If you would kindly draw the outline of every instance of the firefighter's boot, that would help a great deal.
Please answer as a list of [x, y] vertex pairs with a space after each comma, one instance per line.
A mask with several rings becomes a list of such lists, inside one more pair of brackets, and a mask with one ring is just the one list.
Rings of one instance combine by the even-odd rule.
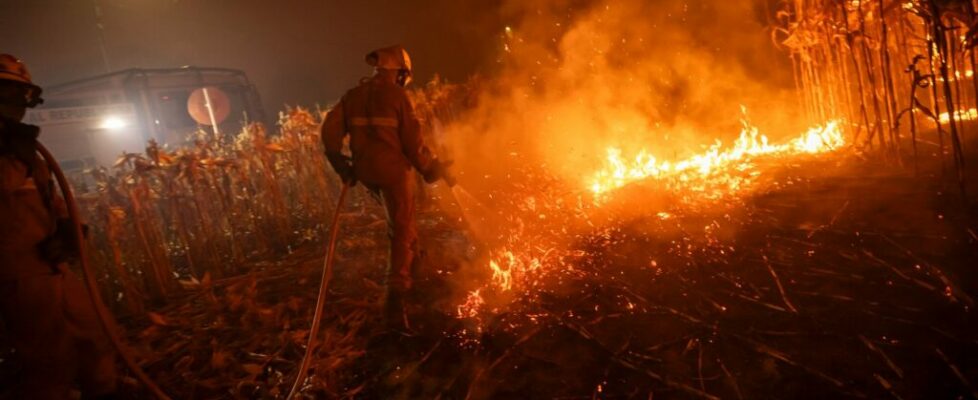
[[395, 331], [402, 334], [409, 335], [412, 333], [406, 301], [406, 291], [394, 288], [388, 288], [385, 300], [383, 306], [383, 317], [386, 328], [391, 331]]

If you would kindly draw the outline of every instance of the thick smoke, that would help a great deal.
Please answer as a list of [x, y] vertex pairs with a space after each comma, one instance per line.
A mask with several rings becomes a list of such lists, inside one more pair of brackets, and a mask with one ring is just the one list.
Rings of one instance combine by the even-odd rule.
[[[501, 20], [510, 24], [500, 27], [494, 39], [498, 41], [497, 71], [478, 81], [480, 96], [475, 107], [447, 127], [445, 138], [459, 167], [461, 186], [491, 206], [472, 215], [488, 215], [477, 221], [469, 217], [474, 231], [490, 249], [489, 257], [511, 272], [513, 280], [556, 282], [560, 279], [542, 278], [546, 273], [569, 270], [582, 241], [614, 226], [613, 222], [656, 215], [678, 201], [669, 191], [622, 188], [611, 203], [591, 207], [588, 189], [594, 174], [604, 166], [609, 146], [620, 148], [627, 159], [644, 149], [661, 159], [678, 160], [699, 152], [719, 139], [729, 144], [741, 133], [742, 106], [748, 110], [751, 122], [774, 140], [803, 132], [804, 124], [798, 122], [790, 62], [771, 42], [764, 3], [716, 0], [701, 2], [630, 0], [563, 0], [513, 1], [500, 5]], [[478, 289], [487, 309], [506, 309], [513, 296], [533, 296], [528, 284], [503, 292], [490, 290], [489, 259], [480, 259], [458, 273], [455, 304], [467, 303]], [[702, 226], [719, 217], [705, 211]], [[707, 231], [700, 240], [713, 240], [715, 235]], [[507, 262], [509, 250], [516, 261]]]
[[498, 32], [499, 70], [487, 80], [477, 108], [449, 129], [455, 155], [470, 178], [505, 173], [517, 154], [520, 161], [544, 164], [550, 173], [584, 187], [589, 174], [600, 166], [610, 145], [636, 152], [643, 147], [663, 159], [678, 158], [700, 150], [720, 138], [728, 143], [740, 132], [741, 104], [749, 110], [751, 121], [772, 138], [799, 133], [803, 125], [797, 122], [789, 60], [772, 45], [766, 16], [771, 13], [763, 3], [723, 1], [692, 2], [675, 0], [585, 1], [510, 1], [501, 6], [502, 20], [513, 22]]

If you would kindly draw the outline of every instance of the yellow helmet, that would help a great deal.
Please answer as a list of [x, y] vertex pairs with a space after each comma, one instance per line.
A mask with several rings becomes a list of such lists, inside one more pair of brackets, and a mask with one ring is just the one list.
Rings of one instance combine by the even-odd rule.
[[40, 96], [41, 92], [40, 88], [32, 82], [32, 78], [25, 64], [19, 59], [9, 54], [0, 54], [0, 81], [13, 82], [24, 86], [27, 90], [25, 102], [27, 107], [33, 107], [43, 102]]
[[402, 86], [410, 82], [413, 73], [412, 68], [412, 62], [410, 56], [402, 46], [398, 45], [394, 45], [373, 51], [367, 54], [365, 58], [367, 64], [376, 68], [381, 69], [398, 70], [403, 80]]

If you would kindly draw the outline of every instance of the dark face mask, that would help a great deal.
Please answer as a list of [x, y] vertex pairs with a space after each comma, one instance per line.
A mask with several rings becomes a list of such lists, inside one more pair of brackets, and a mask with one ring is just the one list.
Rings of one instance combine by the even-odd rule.
[[25, 84], [17, 82], [0, 82], [0, 104], [12, 107], [19, 107], [32, 108], [43, 103], [41, 96], [42, 90], [37, 86]]
[[402, 69], [398, 71], [398, 73], [396, 81], [399, 86], [405, 87], [412, 81], [412, 77], [410, 72]]

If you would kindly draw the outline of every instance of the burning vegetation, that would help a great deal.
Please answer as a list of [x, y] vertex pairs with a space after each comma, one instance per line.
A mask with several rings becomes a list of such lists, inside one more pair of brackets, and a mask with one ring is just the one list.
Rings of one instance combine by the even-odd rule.
[[455, 162], [459, 186], [429, 186], [420, 202], [423, 267], [419, 272], [413, 336], [378, 339], [374, 333], [386, 259], [383, 207], [361, 186], [352, 189], [353, 203], [334, 211], [340, 183], [323, 156], [318, 127], [328, 110], [286, 109], [274, 130], [253, 123], [232, 138], [202, 133], [177, 150], [148, 143], [145, 154], [124, 154], [114, 167], [97, 169], [76, 184], [91, 231], [89, 241], [103, 291], [147, 372], [174, 398], [278, 398], [286, 394], [306, 346], [330, 214], [340, 212], [341, 237], [320, 340], [303, 394], [311, 398], [941, 398], [978, 397], [978, 326], [973, 318], [978, 242], [974, 212], [975, 170], [965, 159], [973, 153], [978, 87], [973, 49], [978, 14], [970, 1], [835, 1], [727, 2], [560, 1], [506, 2], [501, 12], [514, 23], [499, 30], [498, 69], [458, 85], [436, 80], [412, 90], [411, 97], [433, 144]]

